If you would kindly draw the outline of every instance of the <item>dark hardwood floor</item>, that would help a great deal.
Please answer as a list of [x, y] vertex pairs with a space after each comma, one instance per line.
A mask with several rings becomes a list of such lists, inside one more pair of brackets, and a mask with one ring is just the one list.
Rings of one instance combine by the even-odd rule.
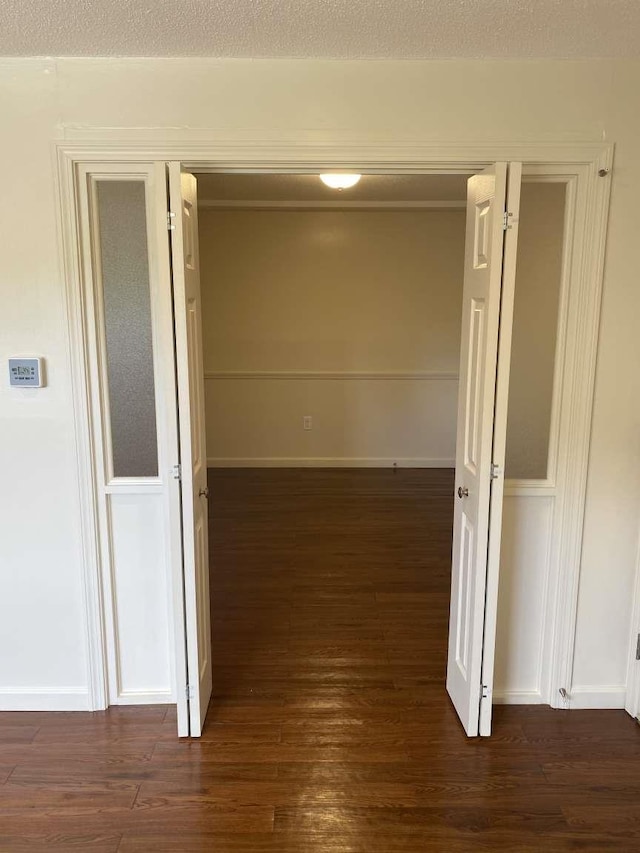
[[450, 472], [370, 470], [223, 470], [210, 474], [214, 679], [214, 694], [202, 739], [178, 741], [173, 710], [165, 707], [116, 708], [98, 714], [0, 713], [0, 851], [68, 850], [245, 853], [457, 853], [461, 851], [640, 851], [640, 729], [623, 711], [562, 712], [543, 707], [496, 707], [492, 739], [466, 739], [444, 690], [453, 483]]

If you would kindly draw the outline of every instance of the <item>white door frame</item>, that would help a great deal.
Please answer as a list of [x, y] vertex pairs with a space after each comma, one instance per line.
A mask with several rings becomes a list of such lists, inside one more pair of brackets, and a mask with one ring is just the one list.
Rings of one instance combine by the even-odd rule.
[[105, 651], [100, 583], [101, 571], [97, 533], [96, 488], [93, 475], [89, 389], [89, 364], [82, 310], [84, 284], [79, 261], [79, 227], [76, 190], [79, 164], [128, 161], [145, 163], [179, 161], [190, 171], [313, 172], [334, 168], [373, 173], [460, 173], [480, 170], [496, 160], [522, 161], [525, 174], [551, 175], [569, 182], [573, 228], [568, 340], [563, 369], [562, 423], [557, 453], [562, 460], [562, 485], [559, 476], [552, 486], [558, 492], [546, 602], [545, 636], [540, 700], [558, 708], [564, 706], [559, 690], [571, 691], [586, 486], [607, 223], [613, 144], [558, 142], [419, 142], [395, 138], [372, 141], [334, 133], [323, 141], [311, 143], [264, 139], [249, 133], [243, 136], [212, 130], [66, 128], [66, 141], [53, 143], [58, 166], [57, 182], [61, 248], [68, 317], [77, 465], [79, 511], [81, 520], [86, 646], [90, 708], [106, 708]]

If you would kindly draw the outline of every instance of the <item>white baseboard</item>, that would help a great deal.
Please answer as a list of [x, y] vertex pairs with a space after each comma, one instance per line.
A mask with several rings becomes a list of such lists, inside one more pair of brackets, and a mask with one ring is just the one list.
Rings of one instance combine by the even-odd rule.
[[[585, 687], [574, 687], [571, 692], [567, 708], [572, 709], [623, 709], [625, 704], [626, 692], [625, 687], [616, 685], [597, 688]], [[496, 689], [493, 693], [493, 704], [512, 704], [516, 705], [529, 704], [546, 704], [539, 691], [504, 690]]]
[[615, 685], [613, 686], [589, 687], [572, 687], [570, 693], [568, 707], [571, 709], [623, 709], [625, 705], [626, 695], [626, 688], [622, 685]]
[[0, 687], [0, 711], [85, 711], [90, 710], [88, 691], [83, 687], [35, 688], [15, 687]]
[[503, 690], [497, 689], [493, 691], [493, 704], [508, 704], [517, 705], [544, 704], [540, 691], [534, 690], [527, 691], [521, 690]]
[[209, 457], [206, 464], [211, 468], [250, 468], [273, 467], [311, 468], [391, 468], [395, 466], [399, 468], [453, 468], [456, 461], [452, 458], [384, 458], [356, 457], [349, 458], [341, 457], [320, 457], [316, 458], [304, 457], [240, 457], [236, 458], [228, 457]]

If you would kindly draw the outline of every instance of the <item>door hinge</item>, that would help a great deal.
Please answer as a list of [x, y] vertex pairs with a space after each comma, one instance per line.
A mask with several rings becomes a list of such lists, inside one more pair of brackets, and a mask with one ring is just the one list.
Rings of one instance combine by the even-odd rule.
[[514, 216], [512, 212], [505, 211], [503, 214], [503, 230], [509, 230], [512, 226], [510, 219]]
[[177, 464], [173, 466], [172, 471], [172, 475], [175, 480], [180, 480], [181, 482], [182, 477], [181, 464]]
[[188, 683], [185, 688], [185, 693], [187, 700], [190, 700], [194, 698], [194, 692], [193, 687], [191, 687]]
[[489, 686], [487, 685], [482, 684], [481, 687], [481, 698], [483, 699], [487, 699], [489, 698], [491, 694], [491, 690]]
[[175, 230], [175, 224], [173, 221], [175, 218], [175, 213], [170, 211], [167, 211], [167, 229], [170, 230]]
[[501, 476], [503, 472], [501, 467], [495, 463], [491, 463], [491, 479], [497, 479]]
[[636, 655], [636, 660], [640, 662], [640, 633], [639, 633], [637, 638]]

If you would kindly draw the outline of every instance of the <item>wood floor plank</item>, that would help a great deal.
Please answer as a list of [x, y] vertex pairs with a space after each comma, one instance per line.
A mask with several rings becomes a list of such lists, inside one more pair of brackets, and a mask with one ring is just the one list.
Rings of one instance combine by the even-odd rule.
[[0, 850], [10, 853], [38, 853], [38, 851], [91, 851], [91, 853], [118, 853], [123, 836], [118, 833], [87, 833], [79, 829], [75, 832], [59, 834], [34, 832], [27, 827], [18, 834], [7, 834], [4, 829], [0, 830]]
[[260, 762], [272, 763], [304, 761], [310, 760], [320, 762], [331, 761], [350, 762], [369, 761], [373, 763], [407, 760], [407, 748], [402, 744], [373, 741], [365, 744], [349, 745], [324, 744], [316, 745], [279, 743], [275, 744], [202, 744], [188, 754], [179, 747], [168, 743], [159, 743], [152, 759], [152, 763], [171, 757], [179, 756], [184, 760], [197, 760], [201, 762], [220, 763], [235, 763]]
[[36, 726], [17, 725], [7, 724], [0, 719], [0, 745], [7, 744], [14, 744], [31, 743], [39, 732], [40, 727]]
[[434, 830], [417, 838], [415, 834], [402, 835], [323, 832], [306, 833], [298, 832], [289, 836], [284, 833], [223, 835], [216, 833], [195, 833], [185, 832], [168, 836], [125, 836], [117, 853], [147, 853], [152, 850], [156, 853], [233, 853], [446, 853], [469, 853], [477, 851], [488, 853], [503, 850], [513, 853], [539, 853], [543, 849], [546, 853], [569, 853], [577, 851], [596, 853], [620, 849], [615, 840], [602, 836], [587, 838], [580, 836], [557, 837], [547, 833], [542, 849], [538, 837], [525, 839], [519, 834], [498, 831], [482, 834], [452, 830]]
[[172, 803], [161, 797], [156, 799], [146, 799], [129, 808], [111, 808], [103, 807], [73, 810], [69, 808], [64, 810], [52, 807], [50, 811], [43, 809], [29, 813], [8, 814], [2, 818], [2, 834], [14, 836], [29, 835], [42, 838], [48, 835], [53, 838], [78, 834], [101, 837], [117, 832], [124, 838], [130, 833], [141, 835], [162, 835], [166, 833], [178, 833], [183, 830], [204, 831], [214, 826], [219, 833], [250, 833], [271, 832], [273, 828], [274, 809], [270, 807], [240, 807], [202, 803], [192, 805]]
[[640, 850], [640, 804], [627, 801], [602, 803], [594, 802], [583, 805], [564, 805], [563, 811], [570, 827], [574, 830], [579, 830], [584, 833], [609, 833], [619, 838], [621, 849], [633, 849]]
[[631, 791], [638, 794], [640, 800], [640, 774], [636, 761], [630, 761], [628, 755], [617, 759], [602, 760], [597, 762], [584, 760], [576, 761], [551, 761], [541, 764], [542, 771], [550, 784], [563, 785], [568, 788], [581, 787], [587, 785], [600, 787], [609, 790]]
[[126, 788], [115, 785], [108, 787], [109, 782], [97, 786], [90, 783], [84, 786], [78, 783], [72, 785], [56, 784], [37, 786], [26, 784], [13, 784], [9, 781], [0, 788], [3, 823], [11, 817], [19, 817], [27, 818], [35, 813], [78, 816], [84, 814], [95, 814], [99, 812], [118, 811], [126, 811], [132, 807], [137, 793], [137, 785]]
[[40, 764], [44, 762], [59, 764], [69, 760], [115, 766], [133, 761], [140, 763], [150, 760], [158, 740], [144, 739], [133, 744], [120, 741], [111, 742], [107, 737], [96, 743], [89, 740], [83, 740], [78, 744], [75, 739], [75, 729], [71, 719], [68, 724], [66, 740], [50, 744], [31, 743], [23, 745], [0, 745], [0, 763], [4, 765], [11, 763], [16, 764]]
[[320, 827], [325, 831], [332, 828], [337, 831], [392, 834], [420, 834], [440, 829], [468, 830], [474, 833], [498, 829], [505, 830], [531, 836], [539, 836], [552, 831], [558, 832], [568, 828], [564, 816], [558, 807], [538, 807], [522, 804], [518, 810], [495, 807], [473, 808], [456, 805], [443, 808], [427, 806], [413, 808], [399, 807], [364, 807], [354, 808], [338, 806], [328, 807], [277, 807], [275, 813], [275, 832], [311, 831], [315, 827]]
[[7, 781], [10, 776], [15, 770], [15, 765], [11, 764], [0, 764], [0, 785]]

